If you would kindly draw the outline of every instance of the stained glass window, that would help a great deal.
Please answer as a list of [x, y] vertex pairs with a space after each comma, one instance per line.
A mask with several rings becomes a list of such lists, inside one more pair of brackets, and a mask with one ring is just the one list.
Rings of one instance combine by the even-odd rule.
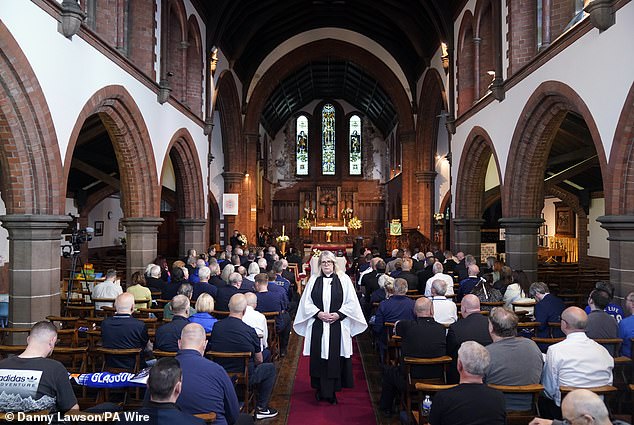
[[361, 121], [360, 116], [354, 115], [350, 118], [349, 127], [349, 169], [350, 175], [361, 175]]
[[297, 140], [296, 147], [296, 175], [308, 175], [308, 118], [304, 115], [302, 115], [297, 118], [296, 127], [296, 136]]
[[326, 104], [322, 110], [322, 175], [335, 175], [335, 107], [331, 104]]

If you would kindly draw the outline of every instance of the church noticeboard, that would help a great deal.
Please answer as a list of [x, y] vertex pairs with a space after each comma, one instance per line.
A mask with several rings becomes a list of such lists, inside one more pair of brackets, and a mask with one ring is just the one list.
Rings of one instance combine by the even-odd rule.
[[390, 235], [393, 236], [400, 236], [402, 233], [402, 226], [401, 222], [397, 220], [393, 220], [390, 224]]

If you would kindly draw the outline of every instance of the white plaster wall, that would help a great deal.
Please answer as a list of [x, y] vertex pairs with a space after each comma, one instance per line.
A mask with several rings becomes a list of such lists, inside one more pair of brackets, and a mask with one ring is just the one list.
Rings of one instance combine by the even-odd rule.
[[167, 188], [173, 191], [176, 191], [176, 181], [175, 174], [172, 161], [169, 156], [167, 156], [164, 163], [162, 172], [161, 177], [162, 186]]
[[[8, 232], [2, 225], [2, 221], [0, 221], [0, 268], [5, 262], [9, 262], [10, 258], [9, 257], [9, 249]], [[5, 215], [6, 213], [6, 207], [4, 202], [2, 198], [2, 194], [0, 191], [0, 216]]]
[[[634, 37], [634, 2], [630, 2], [616, 13], [616, 24], [600, 34], [597, 29], [593, 29], [509, 90], [503, 102], [494, 101], [469, 119], [459, 125], [452, 140], [453, 160], [452, 175], [457, 176], [458, 167], [467, 136], [474, 126], [481, 126], [488, 132], [495, 146], [503, 177], [506, 170], [511, 139], [520, 115], [530, 96], [543, 81], [560, 81], [570, 86], [584, 101], [593, 117], [599, 131], [603, 146], [598, 155], [609, 157], [616, 126], [628, 91], [634, 81], [634, 51], [629, 44]], [[462, 13], [454, 26], [456, 38]], [[475, 2], [470, 0], [466, 8], [472, 7]], [[455, 184], [452, 189], [455, 193]]]
[[148, 130], [154, 153], [155, 166], [159, 177], [169, 141], [174, 133], [181, 128], [187, 129], [194, 140], [201, 164], [190, 164], [201, 167], [206, 176], [207, 139], [201, 127], [178, 111], [168, 103], [161, 105], [156, 101], [156, 94], [124, 71], [78, 36], [69, 40], [57, 32], [57, 21], [30, 1], [13, 1], [0, 3], [0, 18], [17, 41], [30, 63], [43, 90], [54, 125], [62, 160], [65, 158], [71, 132], [81, 110], [92, 95], [102, 88], [111, 85], [121, 85], [128, 91], [140, 110]]
[[[103, 236], [94, 236], [92, 240], [88, 242], [88, 248], [95, 248], [120, 245], [118, 238], [125, 237], [125, 232], [118, 230], [119, 220], [123, 218], [124, 214], [120, 206], [120, 199], [118, 195], [109, 197], [103, 200], [92, 209], [88, 216], [88, 226], [95, 228], [95, 221], [104, 221], [103, 232]], [[111, 217], [108, 219], [108, 212], [111, 212]]]
[[542, 211], [543, 216], [545, 223], [548, 227], [548, 236], [555, 236], [555, 203], [562, 201], [558, 198], [554, 198], [550, 197], [544, 199], [544, 207]]
[[485, 178], [485, 186], [484, 191], [486, 191], [496, 187], [500, 185], [500, 180], [495, 159], [492, 154], [489, 161]]
[[609, 249], [608, 232], [604, 229], [600, 227], [600, 223], [596, 221], [598, 217], [605, 215], [605, 198], [597, 198], [595, 199], [591, 199], [588, 220], [588, 231], [589, 229], [588, 242], [589, 246], [587, 251], [588, 255], [605, 258], [609, 258]]

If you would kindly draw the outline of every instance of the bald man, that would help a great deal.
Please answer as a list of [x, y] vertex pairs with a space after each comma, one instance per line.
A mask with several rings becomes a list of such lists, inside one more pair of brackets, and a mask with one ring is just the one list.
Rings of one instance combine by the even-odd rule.
[[[101, 329], [102, 340], [104, 348], [123, 349], [146, 349], [151, 351], [152, 347], [145, 324], [141, 320], [131, 317], [135, 307], [135, 302], [134, 295], [126, 292], [118, 296], [115, 300], [114, 306], [116, 310], [115, 315], [107, 318], [102, 322]], [[134, 369], [135, 363], [134, 357], [128, 356], [109, 356], [106, 360], [106, 366], [113, 368], [127, 369], [131, 370]], [[141, 363], [141, 367], [145, 367], [145, 362], [142, 354]]]
[[[10, 357], [0, 361], [0, 392], [3, 404], [10, 398], [12, 406], [20, 406], [20, 400], [31, 398], [31, 403], [36, 403], [37, 408], [63, 413], [71, 409], [79, 409], [76, 398], [68, 378], [68, 371], [60, 362], [48, 358], [53, 351], [57, 340], [57, 329], [53, 324], [47, 321], [40, 321], [33, 326], [27, 339], [27, 348], [18, 356]], [[28, 387], [15, 383], [23, 382], [26, 378], [29, 383]]]
[[[584, 389], [579, 389], [571, 392], [565, 397], [562, 403], [562, 417], [570, 424], [577, 423], [581, 424], [604, 425], [626, 425], [626, 423], [619, 420], [612, 422], [609, 418], [609, 413], [607, 408], [599, 396], [591, 391]], [[564, 421], [536, 418], [528, 425], [563, 425]]]
[[[263, 356], [259, 338], [254, 329], [242, 321], [247, 305], [246, 295], [238, 293], [232, 296], [229, 302], [229, 316], [225, 319], [218, 322], [214, 325], [211, 335], [211, 350], [221, 352], [252, 352], [252, 359], [249, 364], [249, 375], [250, 383], [258, 386], [255, 415], [257, 419], [264, 419], [277, 416], [278, 411], [268, 405], [276, 377], [275, 366], [271, 363], [263, 363]], [[217, 362], [229, 372], [239, 372], [244, 369], [243, 359], [217, 359]]]
[[492, 340], [489, 330], [489, 322], [487, 318], [480, 313], [480, 301], [478, 297], [472, 294], [468, 294], [463, 297], [460, 310], [462, 318], [456, 322], [450, 325], [447, 335], [447, 355], [451, 356], [453, 360], [452, 365], [448, 372], [448, 379], [450, 383], [458, 383], [459, 378], [457, 370], [457, 354], [461, 344], [466, 341], [475, 341], [484, 346], [491, 344]]
[[569, 307], [563, 311], [561, 318], [561, 330], [566, 336], [565, 340], [549, 347], [546, 356], [545, 364], [542, 374], [542, 380], [545, 395], [557, 406], [561, 406], [561, 394], [559, 390], [559, 386], [588, 387], [594, 387], [612, 384], [613, 380], [612, 370], [614, 366], [614, 360], [605, 348], [587, 337], [585, 333], [587, 321], [587, 314], [581, 309], [577, 307]]
[[[396, 334], [402, 337], [401, 346], [402, 357], [410, 357], [429, 358], [443, 356], [446, 352], [445, 327], [434, 320], [432, 301], [424, 297], [417, 299], [414, 305], [415, 320], [402, 320], [397, 323], [395, 329]], [[404, 379], [403, 371], [399, 369], [387, 370], [384, 376], [380, 404], [380, 408], [387, 414], [391, 414], [395, 395], [400, 388]], [[438, 368], [419, 366], [412, 368], [412, 377], [417, 378], [440, 378]]]
[[181, 393], [177, 401], [178, 407], [184, 412], [192, 414], [215, 412], [217, 416], [215, 423], [220, 425], [233, 424], [238, 420], [240, 408], [234, 386], [223, 368], [217, 364], [203, 357], [207, 343], [204, 327], [196, 323], [191, 323], [183, 327], [178, 345], [180, 349], [176, 357], [182, 370], [182, 382]]

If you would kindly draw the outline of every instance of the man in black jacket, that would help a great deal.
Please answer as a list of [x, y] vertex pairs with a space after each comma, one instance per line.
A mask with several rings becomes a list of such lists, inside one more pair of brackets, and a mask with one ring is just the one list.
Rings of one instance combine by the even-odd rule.
[[462, 299], [461, 306], [461, 313], [462, 319], [450, 325], [447, 335], [447, 355], [451, 356], [453, 360], [452, 365], [448, 372], [448, 381], [451, 383], [457, 383], [459, 379], [458, 373], [456, 367], [456, 362], [458, 350], [463, 342], [468, 341], [475, 341], [485, 346], [493, 342], [489, 332], [489, 322], [487, 318], [480, 313], [480, 301], [476, 295], [468, 294]]

